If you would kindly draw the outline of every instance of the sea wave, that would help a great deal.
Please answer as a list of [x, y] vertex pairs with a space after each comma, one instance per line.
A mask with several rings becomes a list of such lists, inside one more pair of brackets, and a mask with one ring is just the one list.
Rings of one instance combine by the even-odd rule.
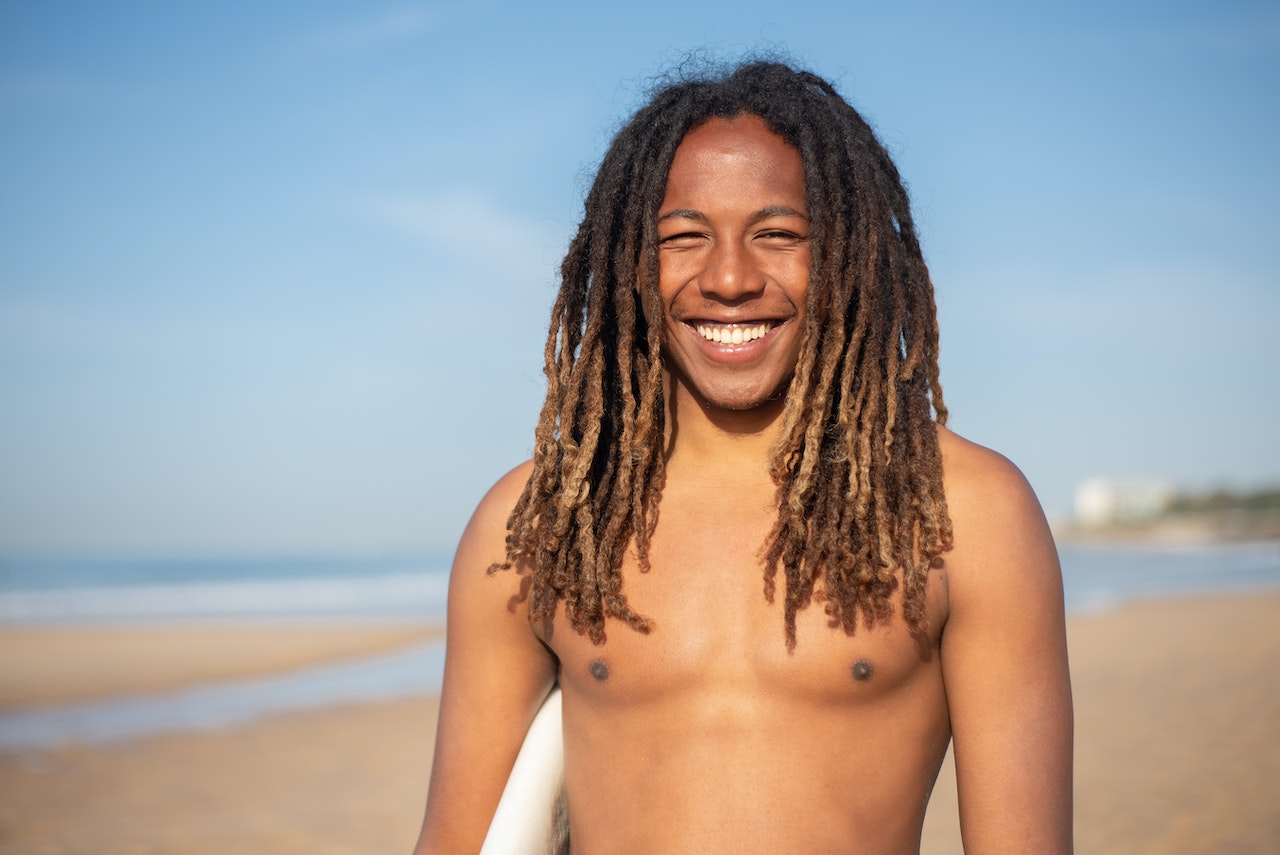
[[1274, 588], [1280, 585], [1280, 543], [1258, 543], [1191, 545], [1110, 545], [1100, 546], [1071, 544], [1060, 548], [1066, 606], [1069, 613], [1077, 614], [1101, 612], [1132, 600]]
[[89, 585], [68, 588], [0, 591], [0, 624], [51, 622], [217, 617], [307, 617], [314, 616], [395, 617], [428, 620], [443, 620], [447, 593], [447, 574], [438, 573], [398, 573], [389, 575], [194, 582], [99, 586]]

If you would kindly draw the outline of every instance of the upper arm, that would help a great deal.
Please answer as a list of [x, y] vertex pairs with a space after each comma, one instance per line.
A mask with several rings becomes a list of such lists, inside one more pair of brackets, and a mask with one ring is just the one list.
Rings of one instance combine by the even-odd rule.
[[554, 658], [531, 631], [524, 602], [519, 601], [520, 579], [516, 572], [506, 571], [489, 576], [487, 568], [505, 558], [506, 520], [528, 476], [528, 464], [506, 475], [482, 501], [463, 534], [452, 567], [449, 586], [446, 654], [438, 728], [425, 818], [416, 853], [478, 851], [529, 724], [555, 678]]
[[954, 548], [946, 557], [950, 612], [942, 634], [942, 664], [952, 728], [962, 831], [966, 852], [1070, 852], [1072, 815], [1072, 716], [1061, 577], [1057, 553], [1038, 502], [1022, 474], [1001, 456], [948, 435], [944, 451], [948, 503], [954, 530]]

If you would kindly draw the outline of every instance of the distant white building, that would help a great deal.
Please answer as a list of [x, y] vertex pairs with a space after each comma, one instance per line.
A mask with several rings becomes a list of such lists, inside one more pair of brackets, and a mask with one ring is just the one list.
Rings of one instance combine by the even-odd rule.
[[1151, 519], [1159, 515], [1168, 507], [1175, 495], [1174, 487], [1166, 482], [1140, 481], [1120, 482], [1095, 477], [1081, 483], [1075, 491], [1075, 517], [1078, 522], [1085, 525], [1102, 525]]

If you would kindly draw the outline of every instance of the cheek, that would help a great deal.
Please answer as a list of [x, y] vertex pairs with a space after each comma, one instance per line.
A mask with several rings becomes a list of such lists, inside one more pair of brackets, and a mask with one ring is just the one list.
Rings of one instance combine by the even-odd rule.
[[676, 300], [681, 290], [681, 280], [668, 268], [660, 268], [659, 278], [655, 288], [652, 302], [654, 310], [659, 310], [665, 315]]
[[807, 251], [802, 257], [797, 258], [794, 267], [790, 272], [787, 280], [790, 284], [788, 289], [797, 308], [805, 309], [811, 274], [811, 265]]
[[673, 292], [677, 291], [697, 278], [708, 262], [705, 252], [686, 249], [660, 251], [658, 257], [658, 275], [659, 291], [664, 294], [664, 299], [672, 296]]

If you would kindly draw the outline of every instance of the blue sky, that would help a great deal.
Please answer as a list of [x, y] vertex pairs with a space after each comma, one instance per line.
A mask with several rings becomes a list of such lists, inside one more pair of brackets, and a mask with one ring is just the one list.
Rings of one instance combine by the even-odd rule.
[[486, 486], [528, 454], [541, 390], [541, 349], [555, 272], [593, 169], [615, 126], [641, 102], [651, 77], [696, 49], [727, 57], [772, 47], [831, 79], [877, 128], [910, 186], [941, 308], [943, 380], [955, 430], [1007, 454], [1025, 470], [1052, 517], [1069, 513], [1075, 485], [1091, 476], [1244, 487], [1279, 481], [1280, 165], [1280, 8], [1273, 3], [1103, 3], [845, 3], [598, 4], [297, 2], [192, 4], [0, 2], [0, 554], [147, 556], [448, 552]]

